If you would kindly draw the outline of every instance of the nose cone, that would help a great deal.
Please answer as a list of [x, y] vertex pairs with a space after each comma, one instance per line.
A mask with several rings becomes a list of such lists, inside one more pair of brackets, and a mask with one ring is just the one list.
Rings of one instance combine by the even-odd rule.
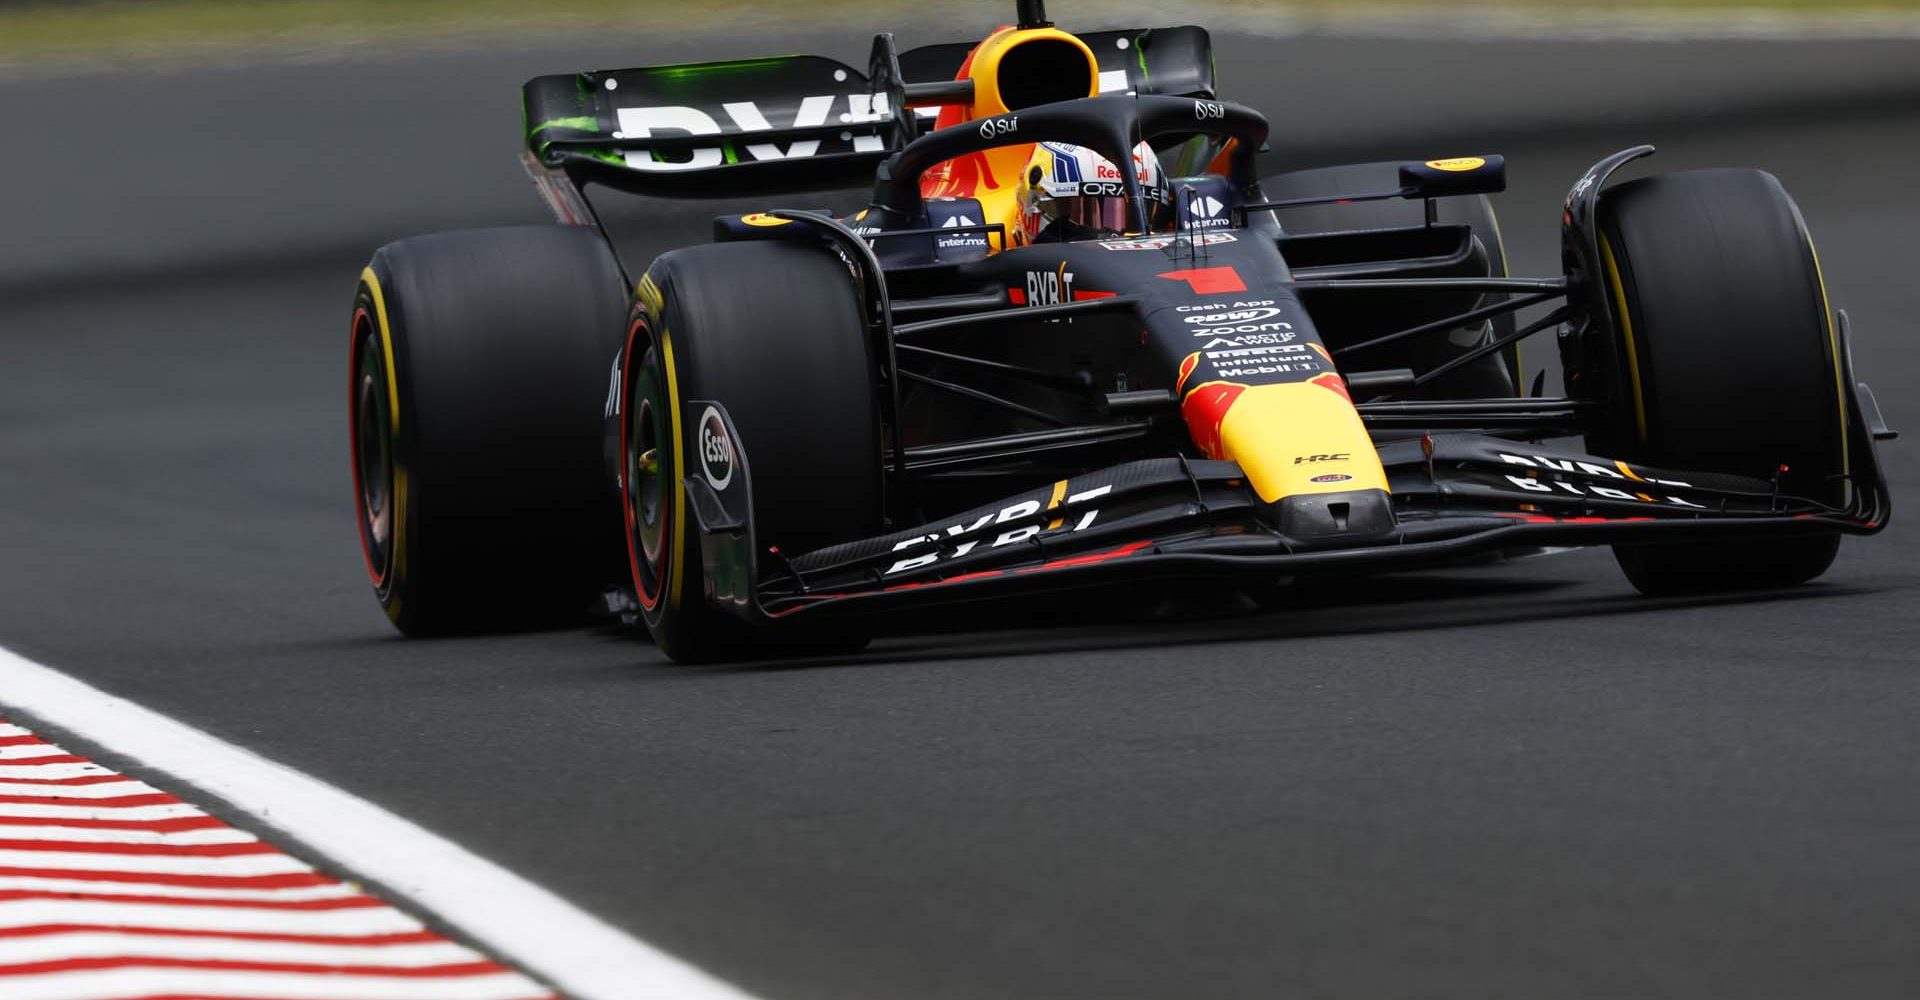
[[1221, 381], [1206, 383], [1186, 393], [1182, 408], [1195, 444], [1210, 457], [1238, 462], [1260, 499], [1272, 505], [1290, 497], [1353, 493], [1368, 490], [1387, 491], [1388, 483], [1376, 450], [1338, 375], [1328, 372], [1300, 381], [1251, 386]]
[[1318, 543], [1351, 543], [1390, 534], [1398, 528], [1390, 496], [1384, 490], [1364, 489], [1341, 492], [1290, 496], [1268, 505], [1268, 516], [1283, 535], [1304, 547], [1313, 547]]

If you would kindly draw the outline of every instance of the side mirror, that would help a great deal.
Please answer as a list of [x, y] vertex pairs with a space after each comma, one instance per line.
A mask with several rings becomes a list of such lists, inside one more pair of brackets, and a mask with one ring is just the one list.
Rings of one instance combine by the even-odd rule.
[[1408, 199], [1429, 199], [1439, 197], [1499, 193], [1506, 189], [1504, 156], [1489, 155], [1435, 160], [1401, 165], [1399, 172], [1402, 196]]

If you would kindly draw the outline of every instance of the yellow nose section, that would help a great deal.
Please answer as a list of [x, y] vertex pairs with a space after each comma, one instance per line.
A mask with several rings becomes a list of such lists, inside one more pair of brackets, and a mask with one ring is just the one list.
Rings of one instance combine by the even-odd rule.
[[1387, 478], [1371, 439], [1338, 375], [1327, 373], [1303, 382], [1256, 386], [1217, 382], [1200, 385], [1187, 394], [1181, 407], [1196, 445], [1210, 457], [1237, 462], [1260, 498], [1270, 503], [1295, 495], [1372, 490], [1388, 491]]

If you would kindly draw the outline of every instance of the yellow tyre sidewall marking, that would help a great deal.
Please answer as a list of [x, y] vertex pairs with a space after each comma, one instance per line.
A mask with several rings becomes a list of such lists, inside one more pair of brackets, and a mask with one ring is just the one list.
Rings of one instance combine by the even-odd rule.
[[1631, 319], [1629, 315], [1622, 276], [1609, 240], [1603, 232], [1599, 240], [1606, 273], [1612, 291], [1616, 314], [1625, 349], [1633, 401], [1637, 439], [1643, 447], [1649, 443], [1643, 389]]
[[672, 534], [670, 563], [666, 585], [666, 604], [670, 610], [680, 605], [684, 576], [686, 499], [681, 480], [685, 467], [680, 393], [670, 334], [666, 324], [664, 295], [650, 273], [643, 275], [636, 289], [636, 297], [654, 321], [668, 392], [669, 434], [672, 440], [673, 468], [674, 476], [670, 485], [673, 495], [673, 509], [669, 526]]
[[397, 433], [400, 417], [397, 382], [397, 373], [387, 311], [382, 287], [374, 270], [370, 266], [362, 270], [362, 281], [369, 290], [372, 300], [386, 367], [392, 429]]
[[[1838, 411], [1843, 475], [1851, 475], [1849, 435], [1849, 423], [1846, 402], [1848, 397], [1842, 371], [1841, 350], [1827, 287], [1816, 246], [1809, 234], [1806, 238], [1807, 245], [1815, 266], [1834, 377]], [[1852, 489], [1851, 479], [1843, 479], [1843, 487], [1848, 490]]]
[[363, 270], [361, 280], [369, 292], [374, 308], [374, 316], [384, 360], [389, 400], [389, 431], [394, 441], [389, 453], [393, 468], [393, 518], [392, 567], [387, 589], [389, 595], [388, 614], [397, 620], [400, 610], [401, 599], [398, 584], [406, 578], [408, 483], [407, 469], [399, 456], [398, 439], [401, 413], [393, 341], [383, 290], [376, 272], [369, 266]]
[[[1647, 444], [1647, 431], [1643, 392], [1631, 322], [1628, 312], [1621, 273], [1609, 241], [1602, 233], [1600, 244], [1626, 350], [1634, 401], [1636, 428], [1640, 442]], [[1810, 236], [1805, 239], [1814, 264], [1834, 376], [1838, 411], [1843, 475], [1851, 472], [1848, 416], [1846, 410], [1846, 394], [1840, 359], [1840, 348], [1826, 284], [1817, 249]]]
[[685, 491], [681, 481], [685, 467], [681, 408], [676, 369], [670, 334], [663, 325], [660, 336], [663, 362], [666, 371], [669, 402], [670, 432], [673, 440], [674, 476], [671, 486], [674, 498], [673, 514], [672, 565], [668, 583], [667, 603], [670, 609], [679, 608], [683, 588], [686, 526], [685, 519]]

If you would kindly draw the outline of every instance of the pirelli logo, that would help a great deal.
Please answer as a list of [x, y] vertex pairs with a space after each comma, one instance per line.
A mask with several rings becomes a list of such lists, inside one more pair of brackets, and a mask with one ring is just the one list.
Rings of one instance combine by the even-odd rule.
[[1307, 350], [1306, 345], [1280, 345], [1272, 346], [1216, 350], [1206, 352], [1206, 357], [1210, 360], [1237, 360], [1303, 353]]

